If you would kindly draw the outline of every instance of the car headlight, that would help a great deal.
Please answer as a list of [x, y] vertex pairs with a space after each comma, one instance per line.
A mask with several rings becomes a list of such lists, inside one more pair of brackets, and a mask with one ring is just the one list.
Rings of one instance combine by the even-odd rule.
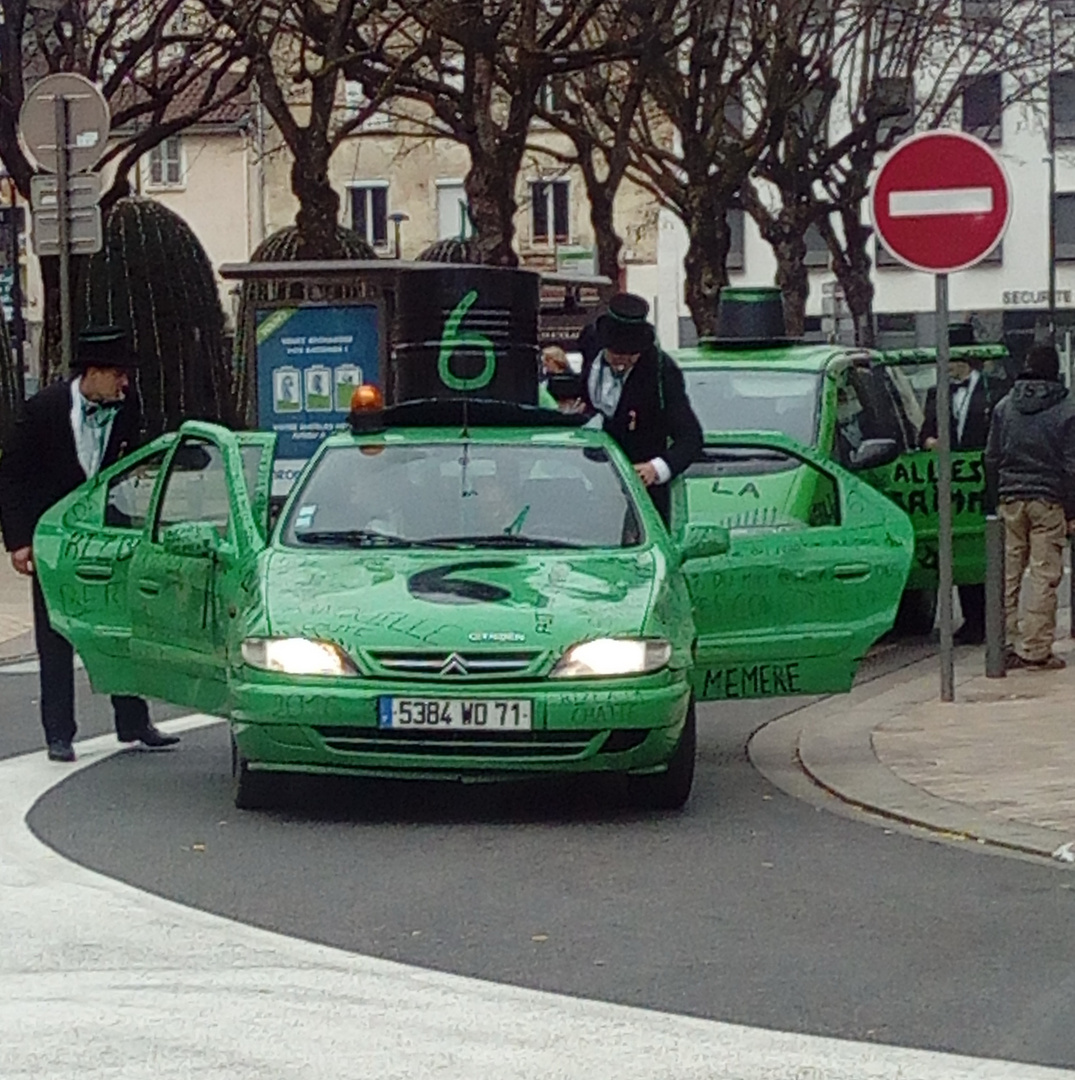
[[268, 671], [295, 675], [354, 676], [358, 674], [355, 665], [345, 653], [332, 643], [302, 638], [250, 638], [243, 641], [241, 648], [243, 660], [252, 667]]
[[659, 670], [667, 665], [671, 655], [671, 644], [664, 639], [625, 639], [601, 638], [579, 643], [568, 649], [549, 676], [555, 678], [591, 677], [644, 674]]

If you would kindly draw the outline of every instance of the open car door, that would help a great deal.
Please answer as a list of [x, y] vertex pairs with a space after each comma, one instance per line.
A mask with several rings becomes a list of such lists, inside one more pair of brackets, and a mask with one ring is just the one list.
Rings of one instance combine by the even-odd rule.
[[110, 693], [138, 693], [138, 677], [131, 663], [131, 619], [128, 604], [128, 585], [131, 563], [144, 538], [154, 497], [167, 457], [179, 436], [171, 432], [121, 459], [50, 508], [39, 521], [34, 538], [34, 563], [53, 627], [71, 643], [84, 662], [95, 690]]
[[698, 700], [736, 699], [847, 691], [865, 651], [892, 626], [911, 563], [915, 537], [907, 514], [863, 482], [783, 435], [738, 433], [733, 436], [708, 436], [703, 459], [690, 467], [673, 498], [672, 536], [686, 551], [691, 530], [703, 526], [722, 526], [730, 532], [727, 552], [686, 561], [683, 568], [691, 598], [697, 633], [693, 686]]
[[243, 466], [244, 481], [256, 527], [265, 541], [273, 524], [271, 512], [271, 493], [277, 437], [276, 432], [252, 431], [234, 433], [238, 443]]

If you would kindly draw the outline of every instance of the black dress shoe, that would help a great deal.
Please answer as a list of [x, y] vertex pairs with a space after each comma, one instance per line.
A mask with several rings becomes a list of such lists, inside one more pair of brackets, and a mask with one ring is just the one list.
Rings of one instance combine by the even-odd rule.
[[160, 749], [174, 746], [180, 742], [180, 738], [176, 735], [164, 734], [151, 723], [146, 728], [137, 734], [127, 737], [120, 737], [120, 741], [125, 743], [140, 742], [147, 748]]
[[48, 759], [52, 761], [70, 763], [76, 761], [76, 756], [71, 743], [67, 741], [59, 740], [55, 740], [48, 743], [47, 753]]

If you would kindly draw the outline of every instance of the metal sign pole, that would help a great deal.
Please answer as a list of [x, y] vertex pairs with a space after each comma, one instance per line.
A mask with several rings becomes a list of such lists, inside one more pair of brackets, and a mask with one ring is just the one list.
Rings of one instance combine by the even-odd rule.
[[67, 97], [59, 93], [54, 100], [57, 156], [57, 207], [59, 238], [60, 284], [61, 362], [64, 377], [71, 371], [72, 347], [70, 261], [70, 227], [68, 182], [69, 166], [69, 127]]
[[935, 279], [936, 291], [937, 358], [937, 388], [936, 397], [938, 446], [937, 450], [939, 591], [941, 682], [941, 700], [948, 703], [954, 700], [953, 641], [953, 603], [951, 464], [951, 396], [949, 365], [948, 321], [949, 315], [948, 274], [938, 274]]

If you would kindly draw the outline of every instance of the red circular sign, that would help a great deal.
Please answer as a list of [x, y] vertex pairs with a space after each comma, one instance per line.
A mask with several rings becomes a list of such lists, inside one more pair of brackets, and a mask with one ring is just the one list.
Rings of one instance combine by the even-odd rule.
[[948, 273], [968, 268], [984, 258], [1003, 237], [1010, 216], [1012, 200], [1009, 179], [1000, 161], [985, 143], [963, 132], [933, 131], [912, 136], [902, 142], [885, 161], [874, 182], [870, 198], [871, 215], [879, 238], [894, 257], [912, 268], [935, 273]]

